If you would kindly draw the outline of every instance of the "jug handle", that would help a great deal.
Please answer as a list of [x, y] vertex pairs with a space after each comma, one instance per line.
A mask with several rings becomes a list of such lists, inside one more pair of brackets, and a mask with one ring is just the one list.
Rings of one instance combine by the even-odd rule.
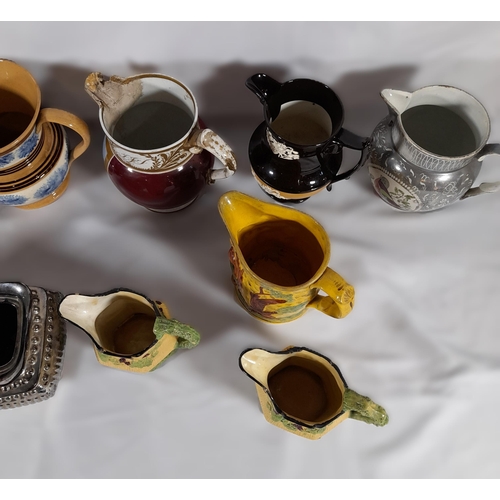
[[44, 123], [56, 123], [67, 127], [76, 132], [83, 139], [70, 152], [68, 165], [70, 166], [74, 160], [83, 154], [90, 145], [90, 133], [87, 124], [81, 119], [69, 112], [53, 108], [43, 108], [40, 112], [39, 118], [37, 123], [40, 127]]
[[271, 77], [263, 73], [258, 73], [248, 78], [245, 83], [246, 87], [252, 91], [260, 100], [264, 104], [270, 96], [276, 93], [280, 89], [282, 84], [275, 80]]
[[[496, 192], [500, 189], [500, 182], [494, 182], [492, 183], [483, 183], [476, 187], [470, 189], [463, 195], [461, 199], [464, 199], [481, 194]], [[482, 149], [476, 156], [477, 161], [482, 161], [485, 157], [489, 155], [494, 154], [500, 155], [500, 144], [486, 144]]]
[[191, 349], [197, 346], [200, 341], [200, 334], [190, 326], [171, 318], [169, 319], [162, 316], [157, 316], [153, 327], [153, 331], [157, 339], [160, 340], [165, 335], [171, 335], [177, 337], [177, 348], [187, 349]]
[[351, 312], [354, 304], [354, 288], [349, 284], [337, 273], [328, 267], [323, 275], [315, 282], [313, 286], [321, 289], [328, 294], [327, 296], [317, 295], [306, 307], [312, 307], [330, 316], [338, 319], [343, 318]]
[[373, 402], [370, 398], [363, 396], [348, 388], [346, 388], [343, 397], [343, 410], [351, 412], [348, 417], [378, 426], [383, 426], [387, 424], [389, 420], [387, 413], [383, 407]]
[[[365, 163], [369, 152], [369, 137], [364, 138], [342, 128], [334, 139], [317, 151], [317, 157], [320, 163], [331, 175], [331, 182], [327, 189], [330, 190], [332, 184], [341, 180], [347, 179]], [[355, 150], [361, 151], [360, 158], [354, 167], [342, 173], [337, 175], [339, 167], [332, 168], [328, 160], [329, 155], [334, 154], [340, 151], [342, 147], [346, 147]]]
[[211, 184], [220, 179], [224, 179], [230, 177], [235, 173], [237, 166], [236, 159], [232, 150], [222, 138], [210, 129], [196, 129], [191, 137], [189, 141], [190, 147], [190, 151], [194, 153], [199, 153], [203, 149], [208, 151], [221, 161], [224, 167], [221, 169], [211, 169], [208, 174], [208, 182]]

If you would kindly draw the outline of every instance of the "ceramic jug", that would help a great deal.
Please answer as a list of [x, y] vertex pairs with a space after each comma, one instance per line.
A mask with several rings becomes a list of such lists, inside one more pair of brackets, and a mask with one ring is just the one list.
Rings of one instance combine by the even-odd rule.
[[[257, 128], [250, 139], [249, 148], [249, 156], [253, 175], [260, 187], [273, 198], [281, 202], [298, 203], [302, 202], [326, 189], [331, 190], [333, 183], [349, 178], [366, 159], [368, 139], [357, 136], [343, 128], [344, 112], [342, 103], [336, 94], [326, 85], [310, 79], [296, 79], [281, 83], [265, 74], [259, 73], [247, 79], [246, 85], [261, 101], [264, 111], [264, 120]], [[344, 147], [360, 151], [360, 160], [354, 167], [339, 174], [342, 163], [342, 151]]]
[[[139, 205], [156, 212], [171, 212], [183, 209], [195, 201], [206, 185], [230, 176], [236, 171], [236, 160], [230, 148], [217, 134], [205, 127], [198, 115], [198, 107], [193, 93], [181, 82], [171, 77], [159, 74], [141, 74], [125, 78], [114, 76], [106, 81], [100, 73], [92, 73], [86, 78], [85, 89], [99, 106], [99, 119], [105, 135], [104, 154], [107, 171], [113, 183], [121, 193]], [[214, 169], [214, 155], [221, 161], [223, 169]]]
[[362, 396], [348, 387], [339, 369], [330, 359], [308, 348], [291, 346], [279, 352], [273, 352], [262, 349], [248, 349], [241, 354], [239, 360], [240, 368], [255, 382], [259, 401], [265, 418], [270, 423], [284, 430], [309, 439], [319, 439], [348, 417], [379, 426], [388, 424], [388, 417], [385, 410], [365, 396]]
[[199, 334], [192, 328], [171, 318], [166, 305], [158, 301], [153, 301], [142, 295], [127, 289], [115, 289], [100, 295], [88, 295], [72, 294], [64, 297], [59, 307], [61, 316], [84, 330], [93, 342], [96, 356], [100, 363], [110, 367], [133, 372], [149, 372], [157, 368], [178, 349], [191, 349], [199, 343]]
[[[309, 306], [335, 318], [342, 318], [351, 312], [354, 302], [354, 289], [338, 274], [328, 267], [330, 256], [330, 243], [327, 233], [319, 223], [311, 217], [295, 209], [265, 202], [232, 190], [219, 199], [219, 211], [229, 233], [231, 245], [229, 257], [236, 294], [243, 307], [253, 316], [266, 322], [279, 323], [295, 320], [303, 315]], [[326, 296], [320, 295], [319, 290], [326, 292]]]
[[[28, 209], [40, 208], [57, 200], [66, 189], [69, 179], [69, 170], [74, 160], [86, 150], [90, 142], [90, 136], [87, 125], [80, 119], [67, 111], [51, 108], [41, 108], [41, 92], [33, 76], [25, 69], [10, 60], [0, 60], [0, 205], [8, 205]], [[75, 131], [81, 136], [81, 142], [71, 150], [64, 126]]]
[[490, 132], [490, 121], [486, 110], [474, 97], [460, 89], [447, 86], [428, 86], [411, 93], [389, 89], [382, 90], [381, 95], [389, 109], [389, 115], [378, 124], [371, 137], [370, 154], [367, 163], [370, 175], [375, 191], [381, 199], [396, 209], [409, 212], [427, 212], [445, 207], [459, 200], [479, 194], [498, 190], [500, 183], [484, 183], [477, 187], [472, 186], [481, 168], [481, 162], [489, 154], [500, 154], [500, 144], [487, 144]]
[[59, 316], [57, 309], [62, 296], [57, 292], [51, 292], [38, 287], [30, 287], [21, 283], [0, 283], [0, 324], [2, 325], [0, 333], [0, 409], [17, 407], [45, 400], [54, 395], [61, 376], [66, 335], [65, 324]]

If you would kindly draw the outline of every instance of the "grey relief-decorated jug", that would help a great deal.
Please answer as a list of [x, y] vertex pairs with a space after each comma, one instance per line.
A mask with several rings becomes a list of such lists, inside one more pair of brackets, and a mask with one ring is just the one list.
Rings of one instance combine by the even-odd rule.
[[457, 88], [436, 85], [422, 88], [412, 93], [388, 89], [383, 90], [380, 94], [389, 107], [389, 115], [378, 124], [372, 133], [367, 164], [372, 183], [378, 196], [391, 206], [401, 211], [414, 212], [427, 212], [445, 207], [459, 200], [479, 194], [498, 191], [500, 182], [484, 183], [477, 187], [472, 187], [481, 169], [482, 160], [489, 154], [500, 154], [500, 144], [487, 144], [490, 132], [490, 120], [484, 107], [471, 95]]

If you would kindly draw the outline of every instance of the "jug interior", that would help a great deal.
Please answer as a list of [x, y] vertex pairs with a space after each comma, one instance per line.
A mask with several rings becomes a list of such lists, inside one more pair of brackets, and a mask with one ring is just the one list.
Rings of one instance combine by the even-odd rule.
[[479, 145], [469, 120], [450, 108], [441, 105], [424, 104], [411, 107], [402, 113], [401, 118], [404, 129], [410, 138], [419, 146], [429, 152], [440, 156], [453, 157], [463, 156], [474, 152]]
[[16, 140], [30, 125], [34, 120], [40, 105], [40, 91], [35, 81], [29, 72], [11, 61], [4, 60], [0, 60], [0, 148], [4, 147]]
[[113, 139], [124, 146], [137, 150], [150, 150], [161, 149], [171, 145], [182, 139], [190, 130], [195, 120], [196, 110], [193, 98], [184, 87], [169, 79], [151, 77], [141, 79], [142, 89], [140, 97], [129, 107], [121, 111], [117, 118], [109, 128]]
[[319, 362], [299, 356], [290, 356], [271, 370], [268, 376], [268, 386], [271, 396], [278, 407], [289, 416], [298, 420], [318, 424], [331, 419], [341, 411], [343, 400], [343, 393], [331, 371]]
[[317, 81], [306, 79], [296, 79], [283, 84], [278, 92], [271, 95], [266, 102], [265, 114], [268, 125], [284, 140], [301, 146], [321, 144], [339, 131], [342, 125], [344, 114], [341, 102], [335, 93], [327, 86]]
[[300, 145], [313, 145], [321, 143], [329, 139], [332, 134], [332, 121], [329, 114], [320, 106], [313, 102], [307, 101], [293, 101], [283, 104], [277, 117], [273, 119], [270, 125], [273, 131], [277, 133], [280, 137], [289, 142]]
[[95, 327], [98, 338], [101, 345], [104, 349], [110, 352], [123, 355], [129, 355], [141, 353], [150, 347], [156, 339], [153, 329], [156, 317], [154, 310], [149, 306], [130, 297], [117, 296], [98, 316], [95, 321]]
[[0, 321], [1, 325], [0, 338], [0, 369], [11, 361], [15, 353], [16, 343], [18, 339], [18, 311], [14, 304], [7, 302], [0, 302]]
[[[432, 86], [423, 88], [411, 94], [406, 108], [401, 109], [400, 119], [402, 127], [411, 140], [429, 153], [446, 157], [459, 157], [471, 154], [483, 147], [489, 137], [490, 125], [488, 114], [484, 108], [473, 96], [457, 88], [444, 86]], [[390, 104], [390, 93], [387, 98]]]
[[283, 286], [298, 286], [310, 280], [322, 266], [324, 258], [324, 252], [316, 238], [309, 230], [299, 223], [291, 220], [270, 220], [265, 222], [252, 225], [242, 231], [239, 237], [239, 245], [243, 256], [250, 269], [259, 277], [273, 284]]
[[31, 104], [20, 96], [8, 90], [0, 89], [0, 149], [14, 141], [26, 130], [33, 118], [35, 111]]

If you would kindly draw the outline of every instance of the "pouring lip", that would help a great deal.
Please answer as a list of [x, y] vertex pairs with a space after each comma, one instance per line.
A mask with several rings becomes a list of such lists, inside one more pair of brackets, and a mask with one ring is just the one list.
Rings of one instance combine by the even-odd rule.
[[[155, 78], [172, 81], [184, 89], [192, 100], [194, 107], [193, 121], [188, 131], [179, 139], [175, 142], [155, 149], [135, 149], [127, 146], [118, 141], [112, 136], [104, 122], [104, 110], [103, 106], [99, 106], [99, 120], [103, 131], [110, 142], [127, 151], [137, 154], [158, 154], [181, 145], [185, 141], [186, 141], [198, 125], [199, 116], [198, 105], [193, 93], [185, 84], [173, 77], [159, 73], [141, 73], [123, 79], [123, 83], [126, 84], [132, 81], [139, 79]], [[144, 171], [151, 173], [155, 172], [162, 173], [165, 171], [154, 171], [135, 169], [133, 170]]]
[[336, 371], [344, 386], [344, 390], [349, 388], [338, 366], [329, 358], [309, 348], [302, 346], [293, 346], [280, 351], [273, 351], [258, 347], [248, 348], [241, 352], [238, 362], [240, 370], [244, 372], [247, 376], [263, 389], [268, 396], [273, 405], [275, 411], [284, 418], [299, 426], [309, 428], [321, 428], [325, 427], [345, 413], [343, 408], [335, 415], [331, 418], [323, 422], [316, 424], [308, 424], [293, 417], [292, 417], [279, 408], [273, 398], [269, 390], [244, 370], [241, 360], [245, 353], [256, 349], [264, 351], [271, 354], [291, 354], [305, 351], [322, 358], [330, 364]]
[[90, 334], [79, 325], [64, 316], [60, 310], [62, 304], [67, 297], [77, 295], [88, 297], [104, 297], [115, 293], [126, 292], [141, 296], [149, 302], [153, 309], [156, 316], [157, 317], [162, 315], [155, 301], [151, 300], [150, 298], [143, 294], [131, 289], [118, 287], [105, 292], [93, 294], [73, 293], [68, 294], [62, 298], [58, 308], [59, 313], [62, 318], [85, 332], [85, 333], [91, 340], [99, 352], [116, 357], [119, 357], [125, 359], [130, 359], [139, 357], [154, 346], [158, 341], [157, 337], [147, 348], [132, 354], [123, 354], [110, 351], [101, 346]]
[[[306, 288], [311, 288], [323, 274], [328, 267], [331, 256], [331, 243], [325, 228], [313, 217], [297, 209], [269, 203], [236, 190], [231, 190], [221, 195], [217, 204], [219, 213], [228, 232], [232, 246], [240, 259], [245, 263], [246, 267], [245, 271], [249, 273], [257, 280], [267, 284], [274, 289], [277, 289], [284, 292], [297, 291]], [[307, 219], [321, 232], [325, 235], [324, 242], [325, 249], [316, 235], [306, 226], [304, 226], [315, 238], [323, 250], [324, 256], [322, 263], [312, 277], [308, 280], [298, 285], [288, 286], [278, 285], [258, 276], [249, 266], [241, 251], [240, 247], [228, 226], [222, 211], [222, 206], [230, 200], [231, 196], [245, 200], [248, 199], [253, 203], [258, 203], [273, 207], [275, 210], [292, 211]]]

